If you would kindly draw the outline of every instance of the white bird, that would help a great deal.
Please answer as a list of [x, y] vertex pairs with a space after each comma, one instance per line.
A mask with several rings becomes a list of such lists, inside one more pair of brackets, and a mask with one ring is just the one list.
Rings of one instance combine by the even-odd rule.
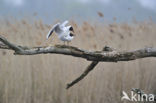
[[67, 26], [65, 26], [69, 23], [67, 20], [65, 21], [64, 22], [60, 24], [60, 23], [55, 24], [52, 28], [48, 33], [46, 37], [47, 39], [51, 36], [54, 31], [55, 31], [55, 32], [60, 40], [64, 41], [65, 43], [65, 41], [69, 42], [74, 38], [74, 34], [71, 33], [71, 31], [74, 32], [73, 27], [71, 25]]

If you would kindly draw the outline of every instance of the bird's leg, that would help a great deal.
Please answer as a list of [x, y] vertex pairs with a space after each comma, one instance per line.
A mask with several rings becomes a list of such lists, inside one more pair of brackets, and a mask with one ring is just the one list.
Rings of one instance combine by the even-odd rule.
[[64, 43], [65, 46], [65, 41], [63, 41]]
[[67, 45], [69, 46], [69, 41], [67, 41]]

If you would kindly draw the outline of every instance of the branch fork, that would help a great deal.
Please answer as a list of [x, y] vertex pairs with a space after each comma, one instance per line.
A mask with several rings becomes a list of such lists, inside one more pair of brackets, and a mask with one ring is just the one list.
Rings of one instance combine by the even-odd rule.
[[152, 57], [156, 57], [156, 48], [153, 48], [149, 47], [132, 51], [118, 51], [110, 47], [106, 46], [104, 47], [102, 51], [90, 51], [81, 49], [76, 47], [63, 45], [59, 45], [43, 47], [30, 47], [17, 45], [13, 43], [12, 43], [2, 36], [0, 34], [0, 49], [8, 49], [14, 51], [14, 54], [17, 55], [29, 55], [46, 54], [59, 54], [68, 55], [85, 59], [92, 62], [81, 75], [70, 83], [67, 84], [67, 89], [71, 87], [77, 83], [85, 77], [90, 71], [94, 69], [96, 65], [100, 62], [112, 62], [125, 61], [129, 61], [143, 58]]

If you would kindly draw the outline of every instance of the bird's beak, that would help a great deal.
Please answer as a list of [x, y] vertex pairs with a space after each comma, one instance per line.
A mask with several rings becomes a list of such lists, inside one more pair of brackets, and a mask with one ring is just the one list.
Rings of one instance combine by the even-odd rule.
[[75, 34], [71, 33], [70, 32], [70, 36], [75, 36]]

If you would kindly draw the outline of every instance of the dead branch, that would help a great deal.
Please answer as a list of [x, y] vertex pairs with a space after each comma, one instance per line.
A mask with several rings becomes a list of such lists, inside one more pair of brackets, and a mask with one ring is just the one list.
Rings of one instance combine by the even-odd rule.
[[156, 48], [145, 48], [137, 50], [131, 51], [117, 51], [109, 47], [105, 47], [104, 50], [100, 51], [90, 51], [81, 49], [76, 47], [63, 45], [50, 46], [44, 47], [30, 47], [17, 45], [10, 42], [6, 39], [4, 37], [0, 36], [0, 49], [6, 49], [13, 50], [15, 55], [29, 55], [46, 54], [58, 54], [69, 55], [71, 56], [83, 58], [89, 61], [93, 61], [92, 62], [80, 76], [71, 82], [72, 83], [67, 84], [67, 89], [69, 88], [80, 81], [81, 80], [92, 70], [94, 69], [94, 68], [98, 63], [99, 62], [110, 62], [127, 61], [134, 60], [142, 58], [151, 57], [156, 57]]
[[73, 85], [77, 83], [81, 80], [86, 76], [87, 76], [87, 75], [90, 71], [94, 69], [94, 68], [98, 63], [98, 61], [93, 61], [86, 69], [81, 75], [70, 83], [68, 83], [66, 89], [68, 89], [73, 86]]
[[16, 45], [10, 42], [4, 38], [5, 37], [0, 36], [0, 40], [3, 44], [2, 46], [0, 43], [0, 48], [3, 49], [9, 49], [14, 51], [16, 55], [30, 55], [45, 54], [49, 54], [47, 53], [54, 54], [59, 54], [68, 55], [76, 57], [78, 57], [86, 59], [90, 61], [108, 62], [128, 61], [142, 58], [149, 57], [156, 57], [156, 48], [144, 48], [139, 50], [129, 51], [120, 51], [112, 50], [111, 52], [103, 51], [90, 51], [81, 49], [76, 47], [63, 45], [50, 46], [46, 47], [29, 47]]
[[0, 49], [9, 49], [9, 47], [4, 44], [0, 42]]
[[[94, 61], [89, 65], [88, 66], [82, 74], [77, 78], [70, 83], [68, 83], [66, 89], [68, 89], [77, 83], [81, 80], [86, 76], [88, 75], [88, 73], [92, 71], [99, 62], [100, 61]], [[103, 51], [109, 52], [113, 51], [113, 49], [109, 47], [105, 46], [103, 49]]]
[[22, 49], [18, 46], [12, 43], [11, 43], [4, 38], [5, 37], [0, 36], [0, 41], [4, 43], [6, 46], [15, 51], [22, 51]]

